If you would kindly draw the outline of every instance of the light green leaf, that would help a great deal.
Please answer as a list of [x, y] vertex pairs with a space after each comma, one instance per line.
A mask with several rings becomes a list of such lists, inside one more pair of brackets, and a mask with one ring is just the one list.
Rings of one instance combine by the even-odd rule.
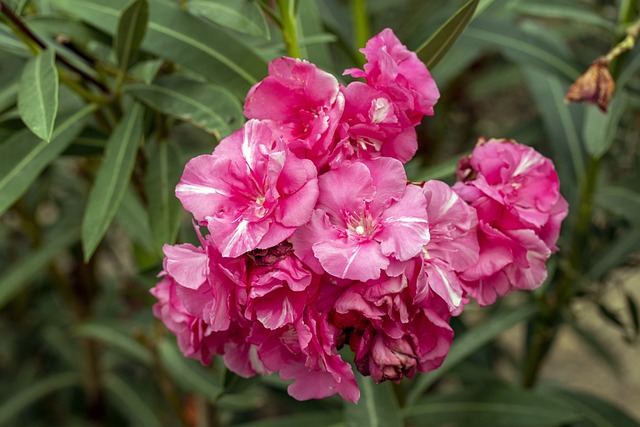
[[[320, 13], [319, 6], [316, 2], [306, 2], [304, 7], [299, 9], [297, 15], [297, 26], [299, 34], [299, 41], [302, 57], [307, 59], [322, 69], [330, 72], [334, 70], [334, 66], [328, 44], [336, 41], [335, 35], [327, 35], [324, 29], [322, 18]], [[311, 42], [318, 41], [315, 43]]]
[[193, 13], [211, 21], [217, 24], [239, 32], [268, 39], [270, 38], [269, 28], [263, 15], [259, 7], [254, 1], [248, 0], [190, 0], [188, 4], [189, 10]]
[[8, 399], [0, 404], [0, 425], [13, 425], [9, 423], [14, 417], [34, 403], [48, 395], [58, 390], [69, 387], [82, 385], [82, 377], [80, 373], [76, 372], [67, 372], [54, 375], [29, 385], [26, 389], [20, 390]]
[[447, 394], [440, 394], [420, 400], [417, 404], [407, 407], [404, 411], [405, 416], [413, 425], [420, 426], [445, 425], [455, 427], [554, 427], [581, 419], [580, 414], [568, 405], [558, 401], [554, 396], [537, 392], [504, 387], [498, 388], [485, 388], [458, 392]]
[[122, 353], [132, 357], [146, 365], [151, 365], [152, 361], [152, 355], [150, 351], [130, 336], [115, 328], [109, 325], [94, 323], [85, 323], [77, 326], [76, 333], [79, 336], [92, 338], [103, 343], [107, 346], [118, 350]]
[[259, 421], [234, 425], [234, 427], [298, 427], [302, 426], [307, 427], [340, 427], [344, 425], [341, 421], [340, 415], [331, 413], [326, 411], [320, 412], [307, 412], [295, 414]]
[[175, 195], [175, 188], [181, 176], [184, 165], [180, 161], [181, 157], [177, 145], [169, 141], [157, 141], [153, 140], [146, 148], [147, 156], [147, 173], [145, 179], [145, 189], [148, 205], [149, 222], [151, 227], [155, 249], [161, 253], [164, 243], [171, 244], [175, 243], [179, 228], [182, 209], [179, 201]]
[[24, 290], [26, 284], [33, 280], [45, 270], [46, 265], [56, 256], [74, 243], [78, 241], [79, 237], [79, 229], [76, 225], [68, 226], [64, 225], [56, 232], [46, 239], [43, 245], [26, 255], [21, 259], [13, 264], [0, 278], [0, 309], [5, 305], [22, 290]]
[[85, 260], [90, 259], [107, 230], [119, 207], [128, 185], [135, 162], [138, 148], [142, 142], [143, 108], [140, 104], [134, 103], [130, 111], [125, 112], [123, 120], [119, 123], [109, 140], [105, 149], [105, 157], [90, 191], [82, 223], [82, 237], [84, 256]]
[[194, 361], [189, 359], [182, 355], [175, 345], [167, 340], [162, 340], [158, 347], [159, 355], [163, 365], [169, 374], [174, 380], [188, 391], [198, 393], [211, 402], [215, 402], [222, 392], [221, 380], [215, 377], [208, 371]]
[[533, 316], [536, 312], [536, 307], [532, 304], [526, 304], [510, 310], [501, 311], [493, 314], [488, 320], [466, 331], [462, 334], [454, 339], [451, 349], [444, 362], [438, 369], [425, 374], [421, 374], [415, 382], [415, 384], [407, 396], [407, 406], [415, 403], [425, 390], [459, 363], [497, 337], [498, 335], [519, 323]]
[[221, 87], [206, 83], [196, 81], [180, 76], [166, 76], [155, 81], [153, 85], [135, 84], [127, 86], [125, 90], [149, 106], [163, 113], [174, 116], [191, 123], [214, 135], [219, 139], [229, 134], [234, 130], [240, 127], [243, 121], [242, 108], [238, 101], [232, 94]]
[[56, 128], [49, 143], [42, 141], [26, 129], [15, 134], [0, 145], [0, 214], [4, 213], [29, 187], [36, 179], [44, 168], [59, 156], [80, 132], [84, 126], [86, 116], [95, 110], [96, 106], [90, 105], [73, 114], [58, 117]]
[[122, 415], [129, 419], [130, 424], [128, 425], [146, 427], [162, 427], [163, 424], [159, 421], [154, 412], [148, 405], [146, 399], [140, 396], [137, 391], [124, 381], [112, 374], [107, 374], [104, 378], [104, 385]]
[[564, 402], [570, 405], [576, 412], [580, 414], [583, 420], [579, 422], [572, 424], [572, 427], [640, 427], [640, 423], [632, 418], [620, 408], [615, 406], [611, 403], [605, 401], [590, 395], [567, 390], [556, 390], [552, 392]]
[[597, 205], [604, 209], [612, 212], [625, 218], [636, 225], [640, 225], [640, 193], [621, 187], [613, 186], [608, 186], [597, 190], [594, 201]]
[[54, 124], [58, 109], [58, 97], [59, 85], [58, 74], [55, 62], [55, 51], [50, 48], [43, 51], [28, 62], [25, 66], [20, 81], [18, 96], [18, 109], [21, 119], [30, 130], [41, 139], [49, 142], [52, 137]]
[[418, 56], [425, 64], [430, 69], [434, 68], [437, 64], [451, 48], [461, 35], [471, 20], [480, 0], [470, 0], [462, 7], [426, 41], [418, 48], [416, 52]]
[[356, 372], [356, 377], [361, 394], [359, 402], [355, 404], [349, 402], [345, 402], [345, 419], [347, 427], [401, 427], [404, 425], [402, 421], [398, 403], [393, 391], [391, 383], [387, 381], [379, 384], [375, 384], [370, 376], [363, 376]]
[[586, 151], [595, 158], [599, 158], [606, 154], [614, 142], [618, 125], [627, 106], [628, 102], [628, 96], [623, 93], [619, 93], [610, 104], [608, 113], [604, 113], [595, 106], [591, 105], [586, 105], [586, 114], [582, 133]]
[[[223, 85], [239, 97], [243, 99], [250, 87], [264, 77], [267, 72], [267, 63], [257, 53], [242, 42], [224, 30], [195, 17], [180, 9], [176, 2], [167, 2], [160, 0], [150, 0], [150, 13], [146, 36], [143, 41], [142, 49], [148, 51], [198, 72], [211, 81]], [[65, 11], [110, 34], [115, 34], [118, 18], [122, 9], [126, 4], [126, 0], [106, 0], [99, 2], [88, 0], [51, 0]]]
[[148, 0], [132, 0], [122, 11], [118, 23], [118, 28], [114, 40], [114, 46], [121, 72], [125, 72], [129, 67], [131, 60], [140, 46], [146, 32], [148, 17]]
[[138, 63], [129, 70], [129, 75], [135, 78], [138, 78], [148, 85], [150, 85], [154, 79], [164, 63], [164, 60], [160, 59], [152, 59], [154, 60], [143, 61]]
[[411, 180], [415, 182], [431, 180], [433, 179], [438, 180], [445, 180], [454, 178], [456, 167], [461, 157], [455, 157], [446, 160], [439, 163], [416, 172], [415, 177], [411, 176]]

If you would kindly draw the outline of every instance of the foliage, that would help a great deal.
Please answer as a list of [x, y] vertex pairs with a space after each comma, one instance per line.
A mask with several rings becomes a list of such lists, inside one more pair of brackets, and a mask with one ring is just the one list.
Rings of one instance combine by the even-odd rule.
[[[562, 101], [567, 88], [591, 63], [623, 38], [627, 27], [638, 18], [638, 1], [504, 0], [434, 1], [408, 0], [288, 0], [273, 2], [262, 0], [2, 0], [0, 29], [0, 335], [0, 425], [295, 425], [631, 426], [640, 424], [610, 402], [538, 382], [539, 371], [560, 329], [571, 326], [575, 301], [597, 305], [604, 321], [618, 326], [629, 343], [638, 343], [639, 326], [637, 302], [629, 295], [624, 312], [614, 311], [600, 302], [605, 280], [617, 266], [629, 265], [640, 246], [640, 145], [640, 49], [628, 51], [610, 62], [616, 89], [607, 115], [588, 104], [567, 105]], [[226, 371], [218, 359], [208, 368], [181, 356], [172, 337], [152, 316], [149, 290], [161, 268], [162, 244], [193, 239], [189, 222], [172, 193], [188, 158], [212, 151], [218, 141], [243, 124], [242, 105], [247, 90], [266, 75], [268, 61], [278, 56], [297, 53], [333, 73], [363, 63], [356, 47], [384, 27], [389, 27], [431, 67], [442, 94], [434, 120], [421, 126], [419, 156], [407, 168], [411, 179], [451, 179], [456, 158], [469, 151], [478, 135], [505, 136], [533, 146], [555, 160], [570, 210], [546, 284], [526, 301], [480, 310], [484, 320], [473, 324], [464, 316], [457, 320], [453, 350], [441, 369], [398, 384], [375, 385], [367, 378], [358, 378], [364, 396], [358, 406], [331, 399], [293, 404], [278, 378], [244, 380]], [[494, 367], [508, 358], [494, 339], [515, 324], [527, 324], [524, 357], [514, 361], [523, 381], [503, 378]], [[584, 338], [608, 361], [616, 358], [587, 333]], [[446, 384], [458, 384], [457, 390], [441, 391]]]

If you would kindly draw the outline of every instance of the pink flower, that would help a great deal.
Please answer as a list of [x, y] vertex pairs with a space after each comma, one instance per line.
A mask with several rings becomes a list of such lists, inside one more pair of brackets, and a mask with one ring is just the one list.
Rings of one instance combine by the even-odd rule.
[[275, 130], [270, 122], [250, 120], [244, 127], [223, 140], [211, 155], [203, 155], [190, 160], [176, 189], [176, 194], [185, 208], [191, 212], [199, 223], [208, 227], [214, 242], [224, 257], [235, 257], [257, 248], [264, 249], [274, 246], [286, 239], [301, 225], [308, 221], [318, 196], [316, 170], [311, 161], [296, 158], [287, 149], [281, 135]]
[[425, 65], [414, 52], [408, 50], [397, 38], [391, 29], [387, 28], [369, 40], [361, 52], [365, 55], [368, 62], [364, 66], [364, 71], [359, 69], [349, 69], [344, 72], [358, 78], [365, 78], [366, 83], [388, 94], [393, 101], [404, 111], [413, 125], [418, 124], [424, 115], [434, 115], [433, 107], [440, 95], [436, 85]]
[[248, 118], [273, 120], [282, 132], [289, 149], [299, 157], [312, 160], [319, 170], [326, 165], [328, 155], [333, 143], [333, 136], [344, 107], [344, 98], [340, 92], [337, 79], [332, 75], [319, 69], [315, 65], [303, 60], [284, 57], [274, 59], [269, 65], [269, 76], [251, 88], [245, 101], [244, 112]]
[[317, 206], [309, 223], [299, 228], [292, 238], [296, 255], [318, 273], [326, 272], [339, 278], [364, 281], [380, 277], [380, 272], [394, 262], [407, 260], [417, 255], [429, 240], [429, 234], [425, 198], [418, 186], [406, 184], [406, 177], [402, 164], [397, 160], [389, 158], [379, 158], [364, 162], [349, 162], [320, 176], [319, 181], [320, 193]]
[[345, 109], [336, 133], [337, 145], [331, 156], [330, 162], [331, 166], [339, 166], [343, 161], [351, 159], [367, 159], [381, 156], [392, 157], [397, 159], [404, 163], [411, 159], [417, 150], [417, 139], [415, 129], [413, 125], [406, 116], [385, 93], [361, 82], [354, 82], [341, 89], [345, 99]]
[[555, 244], [562, 219], [567, 216], [568, 206], [560, 194], [558, 178], [551, 161], [530, 148], [507, 140], [481, 140], [469, 158], [462, 159], [458, 167], [458, 177], [465, 180], [456, 184], [453, 189], [476, 210], [479, 219], [478, 236], [480, 247], [480, 256], [477, 262], [464, 271], [461, 277], [465, 282], [465, 289], [482, 305], [493, 303], [496, 298], [516, 289], [535, 289], [546, 279], [546, 260], [556, 248]]

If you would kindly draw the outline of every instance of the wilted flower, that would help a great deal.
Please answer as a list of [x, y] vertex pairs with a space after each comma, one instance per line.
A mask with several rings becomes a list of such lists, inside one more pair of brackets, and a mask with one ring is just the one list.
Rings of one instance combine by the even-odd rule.
[[595, 104], [599, 107], [601, 111], [606, 112], [613, 93], [615, 88], [615, 81], [612, 77], [609, 70], [609, 61], [602, 59], [594, 61], [594, 62], [585, 73], [578, 78], [569, 88], [565, 96], [565, 102], [586, 102]]

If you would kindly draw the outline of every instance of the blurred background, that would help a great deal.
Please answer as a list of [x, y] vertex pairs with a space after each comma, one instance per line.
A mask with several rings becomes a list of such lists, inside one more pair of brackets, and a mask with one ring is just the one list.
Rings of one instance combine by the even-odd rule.
[[[281, 29], [288, 9], [297, 28], [301, 55], [348, 83], [341, 71], [364, 63], [357, 50], [371, 36], [388, 27], [429, 66], [442, 94], [434, 113], [419, 126], [419, 152], [406, 168], [411, 180], [441, 179], [453, 184], [455, 164], [481, 136], [513, 139], [536, 148], [555, 162], [570, 210], [544, 286], [534, 292], [511, 295], [490, 308], [471, 306], [452, 323], [456, 331], [453, 350], [442, 369], [395, 384], [376, 386], [390, 395], [406, 426], [640, 426], [640, 359], [638, 302], [640, 285], [640, 48], [623, 50], [606, 64], [616, 88], [606, 114], [593, 105], [563, 101], [568, 87], [600, 57], [625, 40], [638, 39], [639, 0], [307, 0], [271, 2], [264, 0], [1, 0], [0, 43], [0, 426], [224, 426], [228, 425], [289, 426], [366, 425], [362, 413], [335, 398], [306, 402], [293, 401], [279, 377], [243, 379], [227, 371], [217, 358], [209, 368], [182, 356], [172, 335], [153, 317], [151, 289], [162, 267], [162, 244], [195, 241], [191, 220], [172, 193], [188, 158], [212, 151], [219, 140], [243, 124], [242, 103], [249, 87], [266, 75], [268, 60], [288, 53]], [[43, 114], [34, 118], [27, 112], [36, 88], [43, 94]], [[383, 408], [390, 404], [381, 395], [369, 397]]]

